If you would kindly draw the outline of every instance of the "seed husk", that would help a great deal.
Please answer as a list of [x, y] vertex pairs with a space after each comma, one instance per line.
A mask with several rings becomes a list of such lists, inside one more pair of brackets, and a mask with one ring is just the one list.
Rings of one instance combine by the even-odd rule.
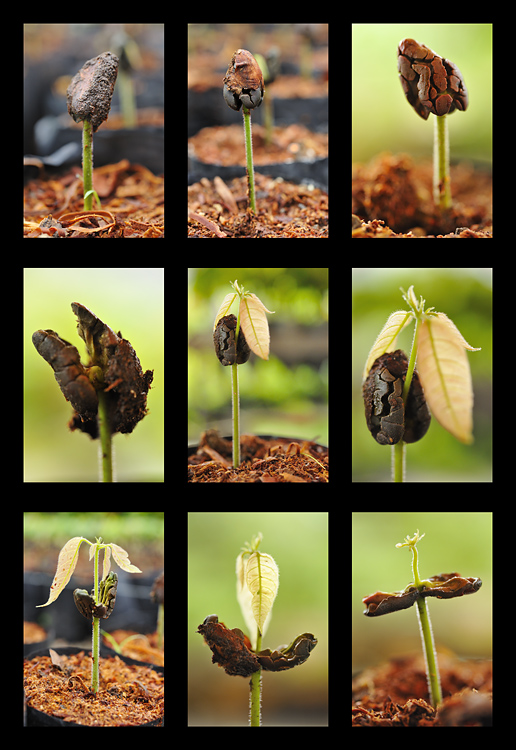
[[67, 100], [68, 112], [75, 122], [87, 120], [92, 124], [94, 133], [108, 117], [113, 93], [118, 71], [119, 58], [110, 52], [106, 52], [87, 61], [73, 78], [67, 92]]

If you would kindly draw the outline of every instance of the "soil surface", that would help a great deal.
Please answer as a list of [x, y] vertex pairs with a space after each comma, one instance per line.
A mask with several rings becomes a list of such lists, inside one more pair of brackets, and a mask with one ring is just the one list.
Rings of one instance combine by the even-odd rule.
[[81, 167], [72, 168], [57, 177], [35, 179], [27, 183], [24, 189], [24, 238], [164, 238], [164, 175], [156, 176], [145, 167], [124, 160], [116, 164], [107, 165], [94, 170], [93, 184], [102, 202], [101, 209], [83, 212], [83, 188]]
[[[323, 133], [313, 133], [302, 125], [294, 124], [284, 127], [273, 127], [271, 143], [266, 143], [266, 132], [264, 126], [252, 124], [253, 154], [254, 166], [271, 164], [295, 160], [308, 160], [328, 156], [328, 135]], [[240, 165], [245, 169], [246, 161], [245, 145], [242, 124], [230, 125], [232, 126], [203, 128], [196, 135], [189, 139], [189, 150], [201, 162], [225, 165]]]
[[328, 449], [311, 441], [293, 440], [289, 438], [278, 438], [266, 439], [251, 435], [241, 435], [241, 465], [235, 470], [232, 465], [232, 441], [224, 439], [214, 430], [209, 430], [202, 434], [198, 450], [190, 455], [188, 461], [188, 482], [280, 482], [284, 483], [297, 482], [316, 482], [328, 483], [329, 466]]
[[451, 188], [453, 203], [452, 209], [443, 215], [434, 207], [432, 183], [433, 168], [430, 161], [415, 165], [409, 156], [382, 154], [366, 165], [354, 165], [352, 187], [352, 238], [492, 238], [492, 180], [490, 174], [475, 169], [469, 163], [462, 163], [451, 167]]
[[492, 726], [492, 662], [488, 660], [462, 660], [455, 657], [439, 654], [438, 658], [442, 689], [443, 701], [435, 711], [429, 702], [427, 680], [423, 656], [396, 659], [382, 666], [365, 670], [352, 681], [352, 726]]
[[219, 176], [212, 181], [205, 178], [188, 188], [188, 238], [328, 238], [328, 194], [310, 185], [299, 185], [287, 182], [280, 178], [274, 179], [255, 172], [256, 215], [247, 210], [247, 177], [230, 180], [227, 185]]
[[147, 667], [126, 664], [117, 657], [99, 658], [99, 690], [97, 694], [90, 692], [91, 676], [91, 656], [82, 651], [76, 654], [57, 656], [57, 663], [53, 664], [50, 656], [40, 656], [24, 662], [24, 686], [27, 703], [38, 710], [64, 720], [87, 726], [137, 726], [163, 717], [164, 705], [164, 675]]

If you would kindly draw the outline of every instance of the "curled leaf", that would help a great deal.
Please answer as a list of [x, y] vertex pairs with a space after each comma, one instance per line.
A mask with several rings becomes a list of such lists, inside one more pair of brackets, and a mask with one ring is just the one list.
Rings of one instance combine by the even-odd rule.
[[472, 422], [473, 390], [469, 362], [464, 349], [479, 351], [468, 344], [450, 319], [442, 312], [423, 320], [420, 331], [418, 346], [418, 369], [427, 401], [433, 414], [442, 426], [463, 443], [469, 444], [473, 441]]
[[240, 324], [250, 349], [258, 356], [268, 361], [270, 338], [268, 322], [265, 312], [272, 313], [263, 304], [256, 295], [251, 293], [241, 299], [240, 306]]

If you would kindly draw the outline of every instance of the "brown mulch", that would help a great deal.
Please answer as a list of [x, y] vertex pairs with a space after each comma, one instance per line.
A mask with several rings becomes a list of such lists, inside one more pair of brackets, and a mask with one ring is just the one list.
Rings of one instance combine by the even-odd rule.
[[226, 182], [217, 176], [212, 182], [206, 178], [188, 187], [189, 216], [188, 221], [188, 238], [328, 238], [328, 195], [318, 188], [308, 185], [299, 185], [255, 173], [256, 215], [247, 210], [247, 176]]
[[83, 212], [82, 174], [80, 167], [71, 168], [60, 176], [33, 180], [24, 187], [24, 238], [66, 238], [70, 237], [121, 238], [164, 238], [164, 175], [156, 176], [145, 167], [123, 160], [117, 164], [107, 165], [94, 170], [93, 184], [102, 202], [101, 208]]
[[[323, 133], [313, 133], [302, 125], [294, 124], [284, 127], [273, 127], [271, 144], [265, 142], [266, 131], [264, 126], [252, 124], [253, 154], [254, 166], [278, 163], [295, 160], [320, 158], [328, 156], [328, 135]], [[198, 160], [205, 163], [225, 165], [241, 165], [245, 167], [246, 161], [245, 144], [242, 123], [229, 126], [203, 128], [194, 136], [189, 139], [189, 149]]]
[[442, 214], [434, 206], [432, 185], [433, 169], [431, 162], [414, 163], [410, 157], [404, 154], [392, 155], [384, 152], [365, 165], [359, 164], [353, 165], [352, 192], [352, 238], [492, 238], [492, 177], [488, 172], [475, 169], [470, 163], [462, 163], [451, 167], [450, 174], [453, 205], [450, 211]]
[[241, 465], [235, 470], [232, 465], [232, 442], [223, 438], [214, 430], [208, 430], [202, 435], [198, 451], [188, 458], [188, 482], [210, 482], [263, 483], [268, 482], [291, 483], [295, 482], [308, 483], [328, 483], [329, 466], [328, 449], [312, 441], [293, 440], [286, 438], [265, 439], [252, 435], [241, 435], [240, 439], [241, 449]]
[[394, 659], [386, 664], [364, 670], [352, 681], [352, 726], [380, 726], [384, 727], [399, 726], [492, 726], [492, 660], [462, 660], [452, 656], [438, 654], [443, 700], [436, 710], [428, 703], [428, 688], [424, 661], [422, 656]]
[[91, 656], [82, 651], [76, 654], [57, 656], [55, 665], [49, 656], [40, 656], [24, 661], [24, 689], [28, 705], [47, 714], [85, 726], [137, 726], [162, 718], [164, 710], [164, 675], [146, 666], [127, 665], [117, 657], [101, 658], [99, 664], [99, 691], [95, 694], [91, 692]]

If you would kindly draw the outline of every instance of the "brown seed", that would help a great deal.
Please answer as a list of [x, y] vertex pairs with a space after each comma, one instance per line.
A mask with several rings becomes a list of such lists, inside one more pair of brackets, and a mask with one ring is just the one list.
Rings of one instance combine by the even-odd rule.
[[424, 119], [428, 119], [430, 113], [439, 116], [450, 114], [457, 109], [465, 112], [468, 105], [468, 93], [460, 71], [453, 63], [446, 59], [442, 58], [425, 45], [411, 39], [403, 39], [398, 46], [398, 68], [400, 80], [407, 99], [416, 112]]
[[371, 433], [377, 442], [383, 445], [394, 445], [402, 439], [407, 443], [417, 442], [425, 435], [429, 427], [431, 419], [417, 371], [414, 371], [406, 406], [403, 403], [402, 395], [408, 364], [407, 356], [402, 350], [384, 354], [375, 360], [363, 385], [366, 422]]
[[102, 123], [108, 118], [113, 92], [117, 77], [119, 61], [118, 57], [110, 52], [106, 52], [87, 61], [74, 77], [67, 91], [67, 103], [69, 114], [77, 122], [85, 120], [90, 121], [95, 132]]
[[224, 80], [223, 94], [227, 104], [233, 109], [239, 110], [242, 104], [247, 108], [251, 109], [260, 105], [264, 95], [264, 84], [262, 72], [254, 56], [247, 50], [239, 49], [234, 52]]

